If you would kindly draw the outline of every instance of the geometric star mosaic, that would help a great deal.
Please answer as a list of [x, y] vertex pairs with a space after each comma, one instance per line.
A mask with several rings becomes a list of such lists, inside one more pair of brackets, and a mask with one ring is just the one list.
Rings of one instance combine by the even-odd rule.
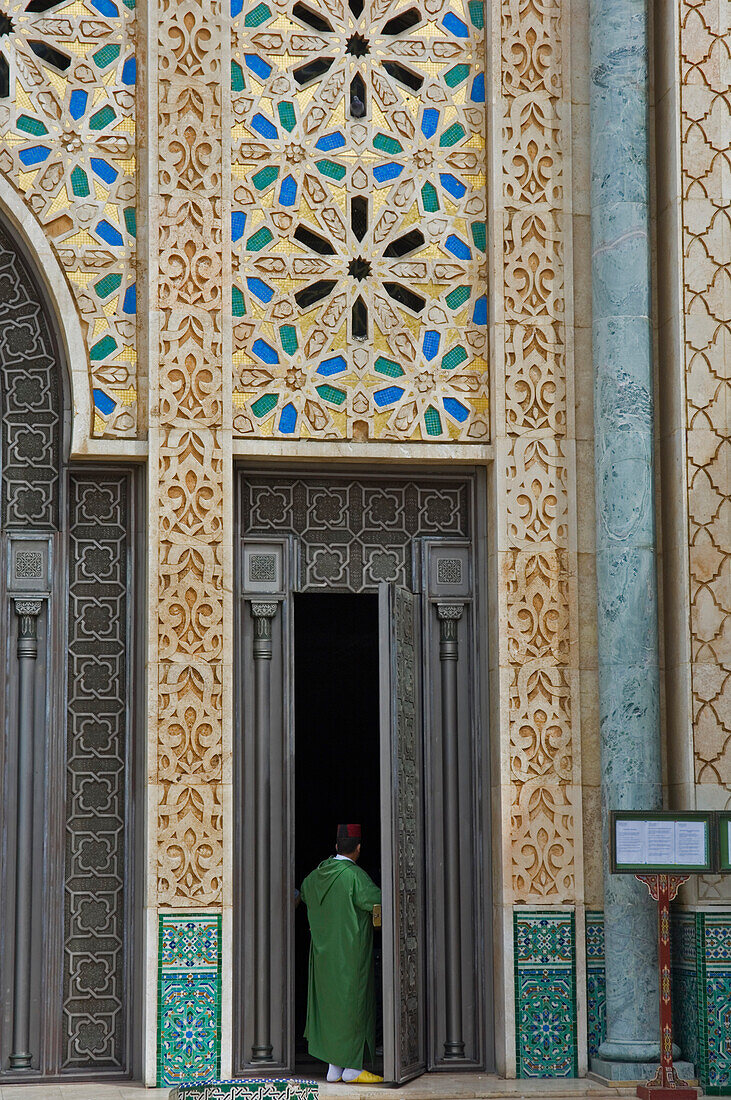
[[234, 430], [240, 436], [485, 442], [488, 431], [485, 152], [484, 10], [479, 0], [263, 0], [248, 5], [232, 0], [233, 198]]
[[90, 365], [90, 383], [95, 411], [94, 435], [133, 436], [137, 431], [135, 236], [135, 101], [134, 0], [0, 0], [0, 170], [12, 181], [45, 230], [68, 276], [81, 315]]

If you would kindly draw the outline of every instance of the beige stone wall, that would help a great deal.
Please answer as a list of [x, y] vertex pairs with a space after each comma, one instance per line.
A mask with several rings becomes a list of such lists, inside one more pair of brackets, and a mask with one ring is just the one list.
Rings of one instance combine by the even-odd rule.
[[680, 36], [680, 102], [685, 409], [687, 467], [690, 621], [691, 638], [690, 661], [697, 806], [704, 808], [727, 807], [731, 797], [731, 478], [731, 388], [728, 369], [731, 350], [731, 283], [728, 264], [731, 235], [728, 182], [731, 159], [731, 94], [729, 90], [729, 37], [731, 33], [731, 10], [723, 0], [682, 4]]

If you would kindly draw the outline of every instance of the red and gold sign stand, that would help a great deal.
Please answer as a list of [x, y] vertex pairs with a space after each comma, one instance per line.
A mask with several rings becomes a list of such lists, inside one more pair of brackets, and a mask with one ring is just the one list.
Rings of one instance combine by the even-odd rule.
[[636, 1095], [644, 1100], [697, 1100], [700, 1091], [678, 1077], [673, 1064], [672, 988], [671, 961], [670, 902], [676, 898], [679, 887], [688, 880], [689, 875], [656, 874], [636, 874], [636, 878], [647, 886], [651, 896], [658, 903], [658, 960], [660, 976], [660, 998], [659, 1005], [660, 1027], [660, 1065], [654, 1078], [638, 1086]]

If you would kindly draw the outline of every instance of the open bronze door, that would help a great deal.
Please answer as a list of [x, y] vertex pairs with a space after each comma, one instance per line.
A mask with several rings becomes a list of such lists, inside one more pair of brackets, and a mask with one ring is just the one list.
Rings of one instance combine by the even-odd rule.
[[379, 586], [381, 771], [381, 811], [383, 916], [383, 1021], [384, 1077], [387, 1082], [401, 1083], [422, 1074], [426, 1068], [424, 902], [424, 849], [420, 624], [420, 597], [403, 588], [383, 583]]

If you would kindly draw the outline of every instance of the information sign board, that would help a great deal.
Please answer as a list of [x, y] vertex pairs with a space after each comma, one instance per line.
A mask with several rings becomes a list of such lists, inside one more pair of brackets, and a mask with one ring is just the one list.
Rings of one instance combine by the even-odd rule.
[[610, 816], [611, 869], [613, 873], [662, 874], [705, 873], [714, 871], [714, 851], [711, 832], [711, 814], [702, 812], [663, 812], [613, 811]]

